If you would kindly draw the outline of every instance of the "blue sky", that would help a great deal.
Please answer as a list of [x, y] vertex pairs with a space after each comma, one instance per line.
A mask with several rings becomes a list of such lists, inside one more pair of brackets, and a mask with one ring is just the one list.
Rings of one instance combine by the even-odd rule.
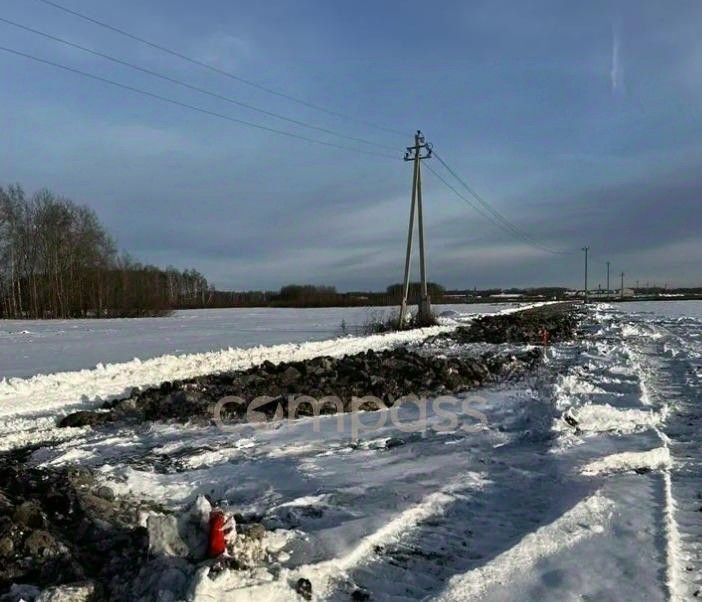
[[[420, 127], [442, 155], [484, 197], [541, 244], [576, 252], [558, 256], [534, 249], [491, 225], [426, 172], [424, 178], [429, 277], [450, 287], [581, 284], [583, 244], [592, 246], [594, 284], [604, 283], [604, 261], [636, 280], [700, 286], [702, 122], [702, 39], [698, 34], [702, 5], [698, 2], [554, 2], [278, 1], [261, 2], [164, 0], [138, 1], [59, 0], [64, 5], [249, 79], [346, 114], [407, 132], [405, 137], [335, 118], [203, 70], [33, 0], [5, 0], [1, 16], [270, 111], [402, 149]], [[144, 261], [199, 269], [220, 288], [276, 288], [288, 282], [330, 283], [342, 290], [383, 288], [401, 277], [408, 213], [411, 167], [403, 162], [298, 141], [210, 117], [0, 52], [0, 183], [21, 182], [30, 192], [44, 186], [93, 208], [124, 249]], [[0, 44], [233, 117], [355, 146], [176, 86], [0, 23]]]

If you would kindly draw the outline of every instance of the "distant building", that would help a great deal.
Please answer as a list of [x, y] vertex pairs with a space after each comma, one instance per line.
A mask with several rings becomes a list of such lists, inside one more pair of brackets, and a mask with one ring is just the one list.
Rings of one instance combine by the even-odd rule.
[[444, 294], [442, 297], [443, 300], [456, 302], [465, 301], [468, 299], [468, 295], [464, 294], [456, 294], [450, 293], [452, 294]]

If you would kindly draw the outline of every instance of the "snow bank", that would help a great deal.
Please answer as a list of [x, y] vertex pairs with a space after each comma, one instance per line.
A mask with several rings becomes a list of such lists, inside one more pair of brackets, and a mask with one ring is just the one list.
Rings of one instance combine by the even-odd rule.
[[582, 474], [592, 476], [607, 473], [644, 469], [649, 470], [665, 468], [669, 467], [671, 463], [670, 453], [667, 447], [661, 447], [655, 449], [643, 452], [624, 452], [610, 455], [606, 457], [587, 464], [582, 470]]
[[660, 332], [656, 332], [653, 328], [645, 324], [624, 324], [621, 329], [621, 335], [623, 338], [646, 337], [655, 340], [662, 338], [663, 336]]
[[[300, 361], [323, 355], [336, 356], [359, 353], [371, 349], [378, 351], [418, 342], [428, 337], [453, 330], [479, 314], [464, 314], [458, 320], [442, 319], [440, 325], [428, 328], [366, 336], [348, 336], [325, 340], [245, 348], [235, 348], [199, 353], [176, 355], [165, 355], [144, 360], [136, 358], [125, 363], [99, 364], [93, 369], [37, 375], [29, 378], [3, 378], [0, 382], [0, 451], [32, 443], [66, 440], [77, 433], [60, 432], [56, 427], [56, 418], [76, 410], [93, 407], [106, 400], [128, 396], [134, 387], [156, 386], [164, 382], [227, 371], [245, 369], [264, 362]], [[545, 304], [543, 303], [508, 307], [492, 313], [509, 313]], [[154, 336], [144, 321], [147, 326], [144, 337]], [[93, 348], [88, 346], [86, 354]]]
[[[578, 428], [583, 432], [593, 433], [604, 432], [632, 433], [642, 429], [653, 427], [659, 424], [663, 418], [662, 413], [651, 410], [627, 409], [616, 408], [608, 404], [592, 404], [588, 403], [578, 408], [569, 411], [570, 416], [576, 420]], [[558, 421], [557, 429], [563, 431], [572, 431], [572, 427], [568, 426], [564, 421]]]

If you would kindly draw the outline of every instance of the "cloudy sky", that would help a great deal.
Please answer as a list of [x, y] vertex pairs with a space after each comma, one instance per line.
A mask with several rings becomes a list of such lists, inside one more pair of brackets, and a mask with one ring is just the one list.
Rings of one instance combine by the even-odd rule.
[[[603, 283], [605, 260], [632, 280], [701, 285], [702, 49], [702, 3], [695, 1], [448, 1], [342, 1], [132, 0], [58, 0], [61, 4], [260, 84], [358, 119], [344, 120], [207, 71], [34, 0], [4, 0], [0, 16], [242, 102], [304, 122], [397, 149], [388, 151], [291, 124], [106, 61], [0, 22], [0, 45], [111, 79], [217, 113], [349, 147], [344, 150], [289, 138], [176, 106], [0, 51], [0, 185], [20, 181], [29, 192], [44, 186], [93, 208], [124, 249], [144, 261], [199, 269], [220, 288], [276, 288], [288, 282], [334, 283], [340, 290], [381, 288], [401, 278], [409, 206], [410, 166], [400, 160], [363, 154], [357, 148], [400, 156], [415, 129], [421, 128], [443, 158], [495, 207], [540, 245], [569, 253], [553, 254], [529, 245], [485, 220], [429, 173], [424, 174], [429, 278], [451, 287], [581, 284], [583, 244], [591, 245], [594, 284]], [[368, 125], [365, 121], [405, 133], [405, 137]], [[451, 178], [434, 159], [431, 165], [447, 179]]]

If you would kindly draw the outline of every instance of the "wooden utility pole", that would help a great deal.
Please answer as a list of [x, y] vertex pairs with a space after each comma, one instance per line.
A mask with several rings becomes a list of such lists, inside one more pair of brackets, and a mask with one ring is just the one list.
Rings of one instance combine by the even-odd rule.
[[623, 299], [624, 297], [624, 279], [625, 273], [623, 272], [621, 272], [621, 280], [620, 295], [620, 299]]
[[[404, 159], [406, 161], [414, 161], [413, 174], [412, 193], [404, 275], [403, 286], [403, 295], [400, 312], [399, 327], [403, 327], [406, 317], [410, 278], [410, 271], [415, 211], [417, 211], [419, 235], [421, 289], [418, 313], [418, 320], [420, 324], [429, 318], [431, 314], [431, 306], [427, 288], [425, 251], [422, 203], [421, 174], [421, 161], [431, 157], [431, 145], [426, 142], [424, 137], [419, 129], [415, 135], [415, 146], [408, 147]], [[422, 155], [422, 149], [426, 149], [426, 154]]]
[[609, 296], [611, 290], [610, 287], [610, 262], [608, 261], [606, 262], [607, 272], [607, 295]]
[[584, 251], [585, 257], [585, 267], [584, 288], [584, 302], [588, 304], [588, 260], [589, 246], [585, 246], [582, 250]]

